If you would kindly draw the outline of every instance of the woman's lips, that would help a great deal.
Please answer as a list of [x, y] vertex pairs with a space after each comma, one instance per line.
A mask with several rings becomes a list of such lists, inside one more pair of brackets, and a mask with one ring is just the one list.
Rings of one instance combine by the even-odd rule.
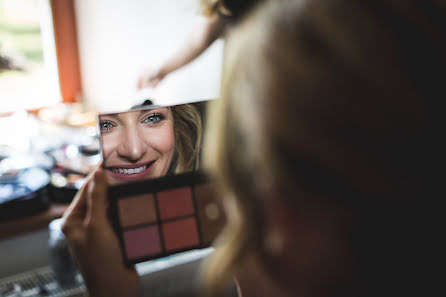
[[107, 172], [113, 177], [122, 180], [131, 180], [140, 179], [148, 175], [152, 168], [155, 161], [152, 161], [145, 163], [118, 165], [120, 166], [111, 166], [106, 168]]

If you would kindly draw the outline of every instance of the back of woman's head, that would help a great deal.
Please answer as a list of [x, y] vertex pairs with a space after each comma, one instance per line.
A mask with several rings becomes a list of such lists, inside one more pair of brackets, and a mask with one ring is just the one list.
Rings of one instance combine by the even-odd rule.
[[[444, 98], [446, 89], [443, 82], [446, 63], [446, 39], [442, 31], [446, 28], [446, 19], [441, 7], [435, 7], [432, 1], [358, 1], [352, 0], [316, 1], [289, 1], [259, 13], [255, 26], [247, 23], [244, 32], [234, 37], [233, 54], [229, 53], [223, 92], [231, 112], [225, 113], [232, 118], [223, 124], [231, 131], [230, 126], [240, 131], [243, 143], [252, 143], [251, 138], [265, 146], [277, 170], [277, 182], [292, 185], [289, 180], [316, 172], [316, 184], [307, 175], [305, 185], [316, 191], [328, 190], [331, 197], [334, 186], [342, 190], [363, 192], [368, 195], [378, 193], [402, 194], [424, 192], [426, 172], [421, 171], [432, 156], [432, 142], [440, 139], [432, 134], [440, 129], [432, 116], [438, 113], [439, 99]], [[300, 170], [297, 165], [309, 166], [311, 170]], [[326, 188], [321, 186], [321, 178], [326, 176]]]
[[258, 194], [271, 185], [290, 201], [309, 198], [350, 207], [357, 223], [352, 230], [352, 243], [356, 248], [361, 277], [370, 286], [372, 278], [394, 285], [404, 283], [410, 287], [414, 278], [421, 276], [413, 267], [424, 264], [419, 253], [427, 253], [426, 247], [421, 248], [420, 240], [429, 240], [428, 235], [437, 227], [426, 223], [431, 216], [425, 213], [435, 210], [428, 207], [440, 193], [439, 170], [443, 151], [440, 147], [444, 124], [440, 102], [446, 97], [444, 82], [446, 63], [446, 4], [442, 1], [354, 0], [308, 1], [273, 1], [255, 12], [229, 40], [222, 84], [222, 97], [209, 134], [208, 147], [211, 151], [208, 162], [223, 183], [224, 189], [234, 197], [239, 222], [230, 224], [226, 236], [231, 245], [223, 249], [217, 261], [221, 267], [231, 266], [251, 248], [262, 241], [261, 212], [265, 198]]

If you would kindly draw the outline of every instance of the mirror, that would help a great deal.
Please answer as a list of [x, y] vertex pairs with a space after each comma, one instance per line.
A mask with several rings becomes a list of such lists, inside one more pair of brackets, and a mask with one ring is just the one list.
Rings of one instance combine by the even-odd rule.
[[152, 105], [149, 99], [140, 104], [133, 107], [129, 110], [122, 112], [103, 114], [99, 115], [99, 124], [103, 164], [109, 184], [112, 185], [182, 173], [199, 169], [203, 128], [203, 122], [207, 101], [168, 106]]

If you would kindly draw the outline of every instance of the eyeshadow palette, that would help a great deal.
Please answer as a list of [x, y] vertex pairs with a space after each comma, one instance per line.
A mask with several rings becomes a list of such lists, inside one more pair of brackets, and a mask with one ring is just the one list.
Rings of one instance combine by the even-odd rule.
[[203, 173], [195, 171], [181, 174], [113, 186], [109, 188], [109, 196], [111, 208], [111, 218], [120, 241], [126, 265], [131, 265], [141, 262], [193, 249], [209, 247], [224, 225], [225, 220], [215, 187]]

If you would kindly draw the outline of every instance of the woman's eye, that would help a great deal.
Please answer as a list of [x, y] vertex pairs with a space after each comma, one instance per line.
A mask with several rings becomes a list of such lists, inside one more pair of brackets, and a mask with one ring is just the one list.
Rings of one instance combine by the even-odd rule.
[[113, 128], [113, 123], [108, 121], [103, 121], [105, 122], [101, 122], [100, 125], [100, 130], [104, 131], [111, 130], [109, 129]]
[[164, 116], [160, 114], [152, 114], [148, 116], [143, 120], [144, 123], [155, 124], [159, 122], [164, 119]]

